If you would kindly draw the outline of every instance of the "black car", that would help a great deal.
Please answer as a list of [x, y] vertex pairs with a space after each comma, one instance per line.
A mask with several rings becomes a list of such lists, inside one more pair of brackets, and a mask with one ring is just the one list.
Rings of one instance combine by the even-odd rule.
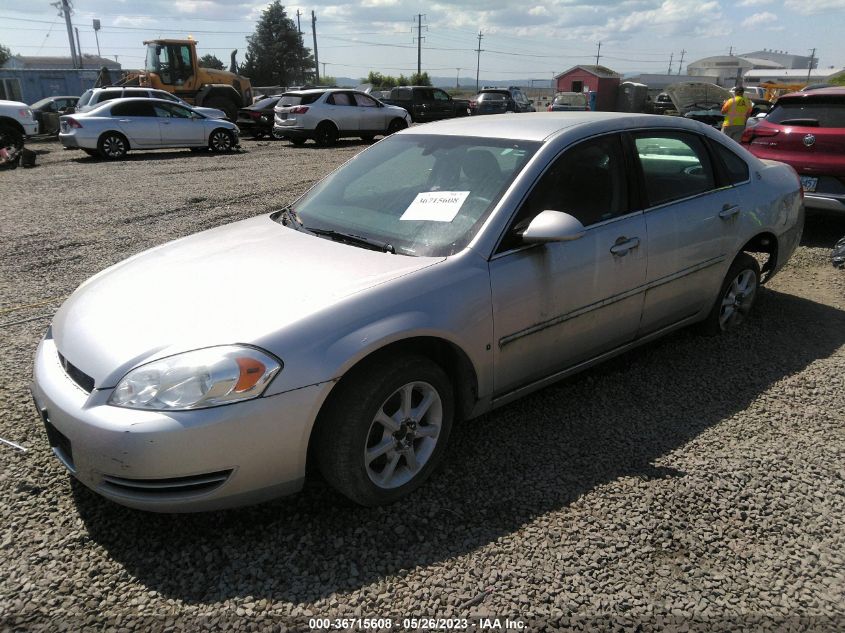
[[473, 115], [494, 114], [509, 112], [535, 112], [533, 102], [527, 99], [524, 93], [517, 87], [505, 89], [483, 89], [474, 97], [470, 101], [470, 110]]
[[80, 96], [53, 96], [39, 100], [30, 106], [36, 119], [39, 123], [39, 130], [41, 134], [53, 134], [57, 135], [59, 131], [59, 117], [63, 114], [70, 108], [74, 108], [79, 100]]
[[276, 136], [273, 132], [274, 112], [274, 108], [279, 100], [281, 99], [281, 95], [277, 95], [263, 98], [250, 106], [239, 110], [236, 123], [243, 134], [249, 134], [256, 138], [260, 138], [266, 135], [271, 136], [277, 140], [284, 137]]

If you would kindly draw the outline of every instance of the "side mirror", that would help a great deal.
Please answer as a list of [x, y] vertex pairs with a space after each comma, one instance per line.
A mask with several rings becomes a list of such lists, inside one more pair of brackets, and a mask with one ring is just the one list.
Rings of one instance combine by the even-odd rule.
[[586, 230], [579, 220], [568, 213], [552, 210], [544, 210], [533, 219], [521, 236], [524, 243], [540, 243], [570, 241], [578, 239], [585, 235]]

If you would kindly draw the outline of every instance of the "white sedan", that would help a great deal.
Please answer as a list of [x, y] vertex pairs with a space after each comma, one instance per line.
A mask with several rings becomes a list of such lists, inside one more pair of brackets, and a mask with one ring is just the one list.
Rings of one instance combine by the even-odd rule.
[[238, 145], [239, 130], [236, 125], [224, 120], [209, 118], [193, 109], [166, 100], [143, 98], [124, 98], [108, 101], [88, 112], [61, 117], [59, 139], [66, 148], [79, 148], [91, 155], [98, 155], [108, 159], [118, 159], [123, 157], [131, 150], [187, 147], [193, 149], [207, 148], [217, 152], [229, 151]]

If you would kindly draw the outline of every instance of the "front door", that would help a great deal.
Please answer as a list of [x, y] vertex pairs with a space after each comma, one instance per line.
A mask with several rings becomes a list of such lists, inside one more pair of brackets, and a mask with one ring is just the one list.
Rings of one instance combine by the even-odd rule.
[[162, 145], [166, 146], [171, 145], [204, 145], [206, 141], [205, 135], [206, 131], [202, 118], [195, 118], [191, 110], [180, 105], [172, 104], [156, 103], [154, 107], [157, 115], [160, 128]]
[[[585, 141], [565, 151], [548, 168], [519, 211], [490, 265], [494, 329], [494, 388], [497, 396], [630, 342], [637, 333], [642, 307], [648, 245], [644, 214], [632, 207], [629, 197], [630, 188], [620, 136], [614, 134]], [[543, 210], [564, 211], [578, 218], [585, 227], [585, 234], [577, 240], [530, 246], [523, 245], [518, 234]]]
[[378, 102], [370, 96], [358, 93], [353, 94], [356, 103], [360, 123], [359, 128], [362, 132], [369, 131], [376, 133], [380, 133], [386, 130], [388, 124], [385, 113], [385, 108], [379, 106]]

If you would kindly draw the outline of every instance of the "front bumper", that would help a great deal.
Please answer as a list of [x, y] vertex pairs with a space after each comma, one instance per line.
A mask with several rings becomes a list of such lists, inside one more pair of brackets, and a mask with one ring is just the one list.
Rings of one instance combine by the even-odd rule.
[[195, 411], [161, 412], [126, 409], [105, 404], [113, 389], [95, 389], [88, 393], [64, 370], [53, 339], [45, 338], [36, 353], [32, 394], [46, 427], [53, 452], [78, 480], [102, 496], [125, 506], [157, 512], [196, 512], [250, 504], [298, 491], [303, 484], [308, 441], [315, 417], [332, 383], [326, 383], [255, 400]]
[[38, 121], [32, 120], [34, 121], [21, 121], [26, 137], [37, 135], [39, 131], [39, 125]]

